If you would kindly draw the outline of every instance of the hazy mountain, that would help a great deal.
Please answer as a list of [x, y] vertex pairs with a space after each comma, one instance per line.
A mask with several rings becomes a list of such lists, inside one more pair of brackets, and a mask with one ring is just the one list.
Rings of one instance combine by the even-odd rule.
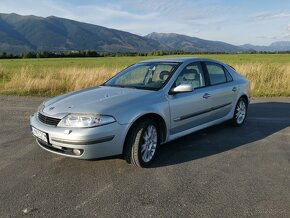
[[16, 53], [33, 50], [34, 51], [52, 51], [75, 50], [88, 50], [121, 52], [136, 51], [148, 51], [162, 49], [166, 49], [159, 42], [137, 35], [126, 32], [94, 25], [56, 17], [48, 17], [46, 18], [34, 16], [23, 16], [15, 14], [0, 14], [0, 52], [9, 52]]
[[259, 46], [248, 44], [247, 44], [240, 46], [246, 50], [263, 51], [272, 51], [270, 52], [277, 51], [290, 51], [290, 41], [278, 41], [273, 43], [268, 46]]
[[246, 44], [239, 46], [248, 51], [268, 51], [269, 47], [268, 49], [268, 46], [258, 46], [250, 44]]
[[158, 33], [154, 32], [144, 37], [150, 38], [148, 39], [153, 39], [167, 46], [171, 49], [176, 50], [182, 50], [192, 52], [238, 52], [243, 50], [242, 48], [226, 43], [218, 41], [214, 41], [206, 40], [194, 37], [187, 36], [174, 33]]
[[272, 48], [274, 48], [278, 51], [290, 51], [290, 41], [278, 41], [273, 43], [269, 46]]
[[17, 53], [28, 51], [61, 51], [84, 50], [106, 51], [117, 52], [134, 52], [143, 51], [166, 50], [180, 50], [192, 52], [238, 52], [246, 50], [267, 51], [283, 51], [290, 50], [290, 42], [275, 42], [268, 46], [257, 46], [248, 44], [240, 46], [233, 45], [223, 42], [206, 40], [194, 37], [172, 33], [152, 33], [144, 37], [126, 32], [99, 26], [51, 16], [46, 18], [34, 16], [23, 16], [15, 14], [0, 14], [0, 52]]

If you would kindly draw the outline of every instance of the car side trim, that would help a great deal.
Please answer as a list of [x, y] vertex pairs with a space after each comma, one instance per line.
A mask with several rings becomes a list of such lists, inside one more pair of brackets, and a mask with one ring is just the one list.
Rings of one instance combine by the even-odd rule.
[[51, 143], [54, 142], [62, 143], [66, 144], [77, 145], [83, 145], [96, 144], [105, 142], [113, 140], [113, 139], [115, 136], [113, 135], [111, 136], [109, 136], [93, 140], [81, 141], [69, 141], [57, 138], [51, 138]]
[[228, 106], [232, 104], [232, 102], [228, 102], [230, 103], [223, 104], [215, 107], [213, 107], [209, 109], [204, 110], [194, 113], [182, 116], [174, 119], [174, 122], [176, 122], [191, 118], [199, 115], [213, 111], [224, 107]]

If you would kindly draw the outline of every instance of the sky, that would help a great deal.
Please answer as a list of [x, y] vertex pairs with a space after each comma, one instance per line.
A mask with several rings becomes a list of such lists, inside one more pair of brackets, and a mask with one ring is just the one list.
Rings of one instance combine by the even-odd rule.
[[237, 45], [247, 44], [264, 45], [268, 45], [275, 41], [290, 41], [290, 0], [181, 0], [107, 0], [103, 1], [99, 0], [1, 0], [0, 9], [0, 13], [16, 13], [22, 15], [33, 15], [45, 17], [52, 16], [62, 17], [79, 21], [121, 30], [144, 36], [152, 32], [171, 33], [183, 34], [210, 40], [222, 41]]

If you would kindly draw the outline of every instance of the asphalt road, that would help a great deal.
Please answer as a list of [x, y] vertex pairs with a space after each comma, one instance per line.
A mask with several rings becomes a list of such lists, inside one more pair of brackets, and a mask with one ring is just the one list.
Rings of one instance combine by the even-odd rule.
[[22, 216], [41, 217], [84, 217], [206, 217], [210, 216], [219, 217], [290, 217], [290, 98], [270, 99], [257, 99], [250, 104], [248, 120], [242, 128], [234, 128], [226, 124], [219, 125], [187, 136], [162, 146], [158, 154], [155, 164], [149, 169], [134, 168], [119, 158], [89, 161], [70, 159], [51, 154], [38, 147], [28, 130], [29, 115], [34, 111], [43, 99], [27, 97], [14, 97], [0, 96], [0, 217], [18, 217]]

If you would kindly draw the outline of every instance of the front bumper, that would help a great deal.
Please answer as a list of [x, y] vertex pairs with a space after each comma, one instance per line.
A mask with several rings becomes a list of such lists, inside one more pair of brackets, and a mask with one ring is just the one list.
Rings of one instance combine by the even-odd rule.
[[[39, 130], [48, 134], [48, 143], [43, 142], [37, 138], [37, 142], [41, 148], [53, 153], [65, 156], [82, 159], [92, 159], [116, 155], [122, 154], [125, 139], [128, 127], [127, 123], [126, 125], [121, 125], [117, 122], [112, 123], [107, 125], [100, 126], [92, 128], [74, 128], [58, 127], [47, 125], [39, 121], [36, 113], [30, 117], [30, 125]], [[72, 150], [76, 149], [80, 151], [79, 154], [75, 154]]]

